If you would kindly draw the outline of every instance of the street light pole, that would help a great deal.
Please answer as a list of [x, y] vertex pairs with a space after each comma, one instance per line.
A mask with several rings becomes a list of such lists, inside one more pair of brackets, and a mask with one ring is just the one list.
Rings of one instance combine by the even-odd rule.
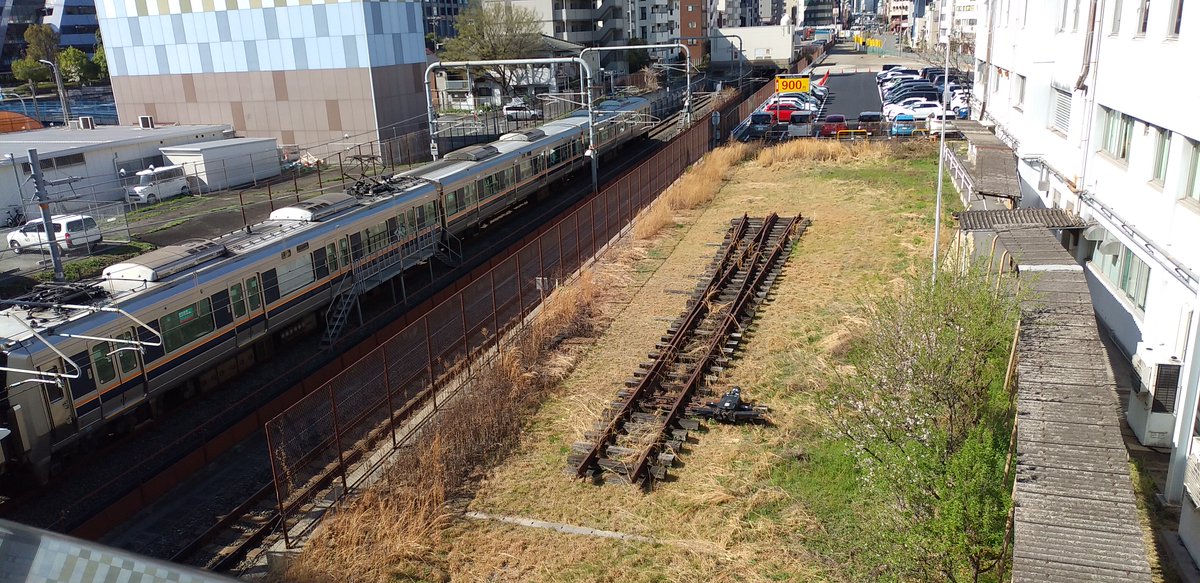
[[949, 100], [950, 79], [949, 74], [950, 46], [950, 36], [952, 32], [953, 22], [951, 12], [948, 24], [945, 53], [943, 91], [941, 109], [941, 123], [939, 145], [939, 154], [936, 193], [935, 212], [935, 227], [932, 259], [933, 263], [932, 280], [936, 285], [938, 268], [940, 237], [940, 229], [943, 185], [943, 177], [946, 153], [945, 148], [946, 124], [945, 113]]
[[68, 101], [60, 71], [57, 65], [51, 61], [47, 60], [39, 60], [39, 62], [48, 65], [52, 70], [54, 74], [63, 115], [63, 122], [65, 128], [69, 125], [69, 110]]

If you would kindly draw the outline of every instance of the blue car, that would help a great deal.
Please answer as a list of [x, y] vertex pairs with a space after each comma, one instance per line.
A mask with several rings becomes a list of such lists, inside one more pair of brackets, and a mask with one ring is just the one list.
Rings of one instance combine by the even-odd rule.
[[892, 123], [890, 131], [890, 136], [912, 136], [916, 127], [916, 123], [914, 117], [908, 114], [902, 114], [896, 116]]

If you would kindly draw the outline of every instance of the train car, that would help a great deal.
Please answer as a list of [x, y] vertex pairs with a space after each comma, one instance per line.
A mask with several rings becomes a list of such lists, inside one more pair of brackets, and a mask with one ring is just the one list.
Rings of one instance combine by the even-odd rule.
[[[5, 375], [0, 403], [0, 443], [4, 456], [0, 470], [25, 469], [38, 481], [47, 481], [61, 458], [98, 432], [125, 428], [156, 414], [163, 397], [171, 391], [200, 389], [199, 379], [239, 372], [255, 363], [255, 348], [320, 326], [324, 311], [327, 329], [334, 310], [404, 271], [433, 257], [447, 240], [486, 223], [586, 165], [589, 119], [585, 111], [532, 129], [506, 134], [493, 143], [451, 153], [445, 159], [390, 178], [370, 195], [326, 194], [273, 212], [268, 220], [211, 240], [199, 240], [168, 246], [106, 268], [101, 278], [73, 284], [45, 284], [0, 312], [0, 369]], [[596, 115], [596, 155], [604, 155], [647, 132], [649, 104], [642, 98], [601, 103]]]

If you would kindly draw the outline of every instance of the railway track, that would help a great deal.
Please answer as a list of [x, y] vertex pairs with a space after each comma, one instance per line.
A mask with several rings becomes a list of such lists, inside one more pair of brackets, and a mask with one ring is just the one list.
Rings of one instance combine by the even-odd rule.
[[[254, 556], [263, 543], [279, 527], [280, 519], [274, 499], [265, 441], [260, 434], [238, 456], [213, 476], [196, 480], [196, 487], [188, 488], [185, 497], [189, 500], [176, 505], [186, 508], [186, 512], [163, 512], [171, 517], [131, 528], [135, 532], [122, 534], [126, 546], [137, 552], [215, 571], [239, 572]], [[648, 134], [651, 142], [666, 142], [684, 128], [677, 116], [660, 121]], [[655, 146], [647, 145], [623, 156], [619, 162], [609, 162], [606, 172], [615, 177], [634, 165]], [[694, 99], [693, 118], [697, 120], [711, 112], [716, 102], [715, 94], [703, 94]], [[327, 467], [315, 480], [319, 483], [328, 483], [334, 475], [335, 467]], [[219, 484], [224, 496], [215, 497], [206, 483]], [[578, 187], [590, 191], [590, 184]]]
[[649, 356], [604, 413], [592, 431], [585, 434], [587, 441], [574, 444], [567, 462], [577, 477], [637, 484], [649, 491], [655, 481], [665, 480], [690, 432], [699, 428], [699, 421], [687, 417], [688, 408], [696, 398], [713, 395], [707, 385], [728, 365], [759, 305], [765, 301], [792, 247], [792, 242], [803, 233], [810, 221], [799, 216], [783, 219], [774, 214], [758, 220], [744, 216], [734, 222], [721, 248], [688, 303], [685, 314], [674, 322]]

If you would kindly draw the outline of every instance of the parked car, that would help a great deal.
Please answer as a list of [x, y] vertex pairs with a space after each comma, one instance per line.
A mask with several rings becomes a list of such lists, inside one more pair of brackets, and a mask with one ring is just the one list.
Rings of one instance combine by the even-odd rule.
[[798, 99], [788, 97], [784, 98], [775, 97], [767, 102], [768, 106], [772, 105], [785, 104], [792, 105], [799, 109], [814, 111], [818, 109], [817, 105]]
[[890, 132], [890, 136], [912, 136], [916, 128], [915, 119], [911, 115], [903, 114], [898, 116], [893, 120]]
[[882, 112], [861, 112], [857, 119], [858, 125], [857, 129], [867, 130], [870, 135], [875, 135], [879, 133], [884, 118]]
[[905, 90], [923, 89], [927, 89], [932, 91], [936, 91], [932, 85], [924, 81], [915, 81], [911, 83], [904, 83], [898, 84], [889, 90], [885, 91], [883, 96], [884, 100], [893, 95], [895, 95]]
[[935, 91], [928, 89], [917, 88], [912, 90], [906, 89], [890, 96], [884, 100], [884, 104], [891, 103], [897, 103], [906, 98], [918, 97], [930, 101], [936, 102], [940, 101], [940, 97]]
[[784, 102], [769, 105], [763, 110], [772, 115], [774, 119], [777, 123], [787, 123], [791, 121], [793, 113], [802, 110], [798, 105], [792, 103]]
[[[103, 241], [101, 232], [95, 220], [88, 215], [60, 215], [51, 217], [56, 242], [61, 250], [66, 251], [82, 248], [88, 248]], [[7, 238], [9, 248], [18, 255], [26, 248], [41, 249], [48, 247], [48, 239], [42, 219], [36, 219], [27, 223], [21, 228], [8, 233]]]
[[930, 136], [940, 134], [944, 126], [947, 136], [956, 136], [958, 132], [953, 120], [957, 119], [957, 115], [952, 112], [941, 111], [930, 114], [927, 119], [927, 125]]
[[829, 91], [829, 87], [822, 85], [818, 85], [814, 83], [810, 85], [810, 90], [813, 95], [821, 99], [827, 98]]
[[506, 105], [502, 110], [504, 117], [510, 121], [539, 120], [543, 119], [543, 115], [541, 111], [529, 107], [525, 105]]
[[138, 183], [126, 190], [126, 200], [130, 203], [143, 203], [154, 204], [161, 200], [167, 199], [179, 195], [188, 195], [192, 191], [182, 165], [177, 165], [156, 168], [152, 166], [148, 169], [137, 172]]
[[799, 92], [784, 92], [786, 93], [781, 93], [776, 96], [778, 98], [784, 98], [797, 99], [814, 104], [815, 105], [820, 103], [820, 99], [809, 93]]
[[822, 124], [819, 132], [819, 136], [824, 137], [837, 137], [839, 131], [848, 129], [845, 116], [838, 114], [827, 116]]
[[897, 113], [906, 108], [925, 103], [937, 103], [923, 97], [913, 97], [904, 99], [894, 103], [885, 104], [882, 113], [889, 119], [894, 118]]
[[941, 112], [947, 111], [947, 108], [941, 104], [936, 102], [934, 103], [919, 104], [901, 109], [898, 114], [907, 114], [912, 115], [914, 119], [921, 120], [927, 119], [931, 115]]
[[815, 112], [806, 110], [802, 111], [794, 112], [790, 122], [787, 126], [787, 133], [788, 137], [812, 137], [814, 133], [813, 117]]
[[757, 112], [751, 114], [747, 128], [742, 137], [743, 141], [762, 139], [774, 125], [774, 117], [769, 113]]

